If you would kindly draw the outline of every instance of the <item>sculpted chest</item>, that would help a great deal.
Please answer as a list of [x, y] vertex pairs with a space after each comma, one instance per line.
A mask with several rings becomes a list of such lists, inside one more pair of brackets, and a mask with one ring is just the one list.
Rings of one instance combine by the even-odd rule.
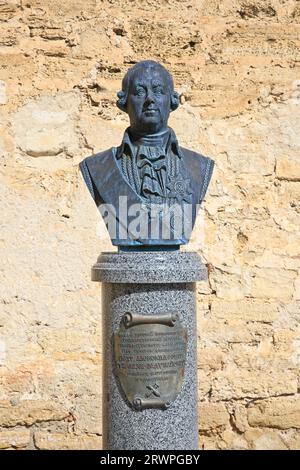
[[[113, 148], [103, 152], [87, 158], [79, 165], [86, 183], [94, 200], [102, 213], [106, 211], [116, 222], [116, 233], [110, 235], [114, 245], [178, 245], [187, 243], [194, 224], [198, 208], [204, 198], [211, 176], [213, 168], [213, 160], [186, 149], [180, 148], [180, 172], [166, 173], [166, 194], [157, 205], [137, 193], [136, 189], [128, 180], [122, 169], [122, 159], [117, 158], [119, 149]], [[145, 238], [145, 229], [142, 234], [134, 233], [130, 229], [137, 217], [136, 226], [140, 222], [149, 229], [149, 224], [160, 224], [154, 228], [155, 236], [149, 232]], [[182, 216], [181, 229], [174, 232], [174, 209], [176, 209], [176, 221]], [[126, 233], [126, 237], [120, 237], [120, 231]], [[162, 236], [165, 227], [166, 237]]]

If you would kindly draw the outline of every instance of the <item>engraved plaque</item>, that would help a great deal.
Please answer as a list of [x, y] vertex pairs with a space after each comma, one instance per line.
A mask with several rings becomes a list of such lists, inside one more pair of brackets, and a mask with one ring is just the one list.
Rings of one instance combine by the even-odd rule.
[[126, 397], [133, 408], [139, 411], [148, 408], [168, 408], [180, 392], [183, 381], [186, 355], [187, 339], [187, 331], [180, 323], [178, 315], [174, 314], [146, 316], [130, 313], [126, 313], [123, 317], [119, 330], [114, 336], [115, 373]]

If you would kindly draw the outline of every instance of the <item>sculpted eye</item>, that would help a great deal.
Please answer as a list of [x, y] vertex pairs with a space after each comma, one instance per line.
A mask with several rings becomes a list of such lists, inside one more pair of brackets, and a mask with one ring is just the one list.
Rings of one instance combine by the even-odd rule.
[[160, 87], [155, 87], [154, 89], [154, 93], [157, 94], [164, 94], [164, 90]]
[[144, 95], [145, 93], [145, 91], [143, 87], [137, 87], [135, 91], [135, 95], [140, 96]]

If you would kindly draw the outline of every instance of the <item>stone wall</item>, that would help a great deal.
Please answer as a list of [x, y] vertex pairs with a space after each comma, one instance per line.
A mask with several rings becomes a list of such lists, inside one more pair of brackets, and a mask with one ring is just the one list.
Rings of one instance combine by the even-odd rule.
[[0, 0], [0, 129], [1, 233], [0, 389], [0, 448], [91, 449], [101, 447], [101, 339], [99, 286], [90, 282], [90, 268], [100, 250], [111, 250], [111, 245], [95, 206], [78, 172], [78, 163], [85, 156], [119, 143], [128, 120], [115, 106], [115, 95], [124, 72], [135, 61], [149, 57], [161, 61], [173, 74], [182, 105], [172, 116], [171, 123], [182, 144], [212, 157], [217, 164], [203, 210], [189, 248], [198, 250], [209, 267], [209, 281], [198, 286], [198, 298], [200, 446], [204, 449], [300, 449], [300, 406], [299, 381], [300, 347], [299, 319], [300, 283], [300, 251], [299, 228], [300, 200], [300, 1], [294, 0], [64, 0]]

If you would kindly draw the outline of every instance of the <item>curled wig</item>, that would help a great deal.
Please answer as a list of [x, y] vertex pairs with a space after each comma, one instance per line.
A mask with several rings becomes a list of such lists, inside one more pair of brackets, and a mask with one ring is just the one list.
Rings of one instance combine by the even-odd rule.
[[130, 82], [134, 74], [138, 69], [143, 68], [158, 68], [166, 75], [169, 86], [170, 92], [170, 104], [171, 112], [178, 108], [179, 104], [179, 94], [174, 90], [174, 86], [173, 79], [171, 75], [167, 70], [167, 69], [157, 62], [150, 60], [145, 60], [139, 62], [129, 69], [125, 75], [122, 81], [122, 90], [117, 93], [118, 99], [116, 103], [119, 109], [127, 113], [127, 102], [129, 90]]

